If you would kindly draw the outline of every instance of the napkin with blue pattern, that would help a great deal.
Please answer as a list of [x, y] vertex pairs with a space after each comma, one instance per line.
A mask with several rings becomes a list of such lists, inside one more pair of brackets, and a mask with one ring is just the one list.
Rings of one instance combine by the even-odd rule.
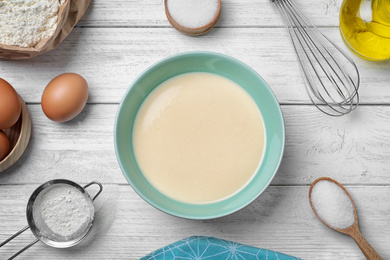
[[197, 236], [193, 236], [188, 238], [181, 240], [157, 250], [140, 259], [141, 260], [177, 260], [181, 259], [196, 260], [201, 260], [205, 259], [209, 260], [213, 259], [217, 260], [221, 259], [226, 260], [232, 259], [239, 260], [243, 259], [248, 260], [298, 260], [299, 258], [294, 257], [270, 250], [262, 249], [233, 242], [211, 237]]

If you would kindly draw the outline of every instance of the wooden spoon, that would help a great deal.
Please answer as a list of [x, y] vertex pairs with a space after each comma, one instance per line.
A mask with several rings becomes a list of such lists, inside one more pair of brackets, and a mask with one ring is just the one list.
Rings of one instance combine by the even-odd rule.
[[214, 27], [218, 20], [220, 16], [221, 10], [221, 0], [218, 0], [218, 5], [217, 10], [214, 16], [210, 22], [203, 26], [195, 28], [191, 28], [183, 26], [173, 19], [169, 11], [167, 1], [168, 3], [168, 0], [164, 0], [165, 12], [168, 20], [173, 27], [180, 32], [187, 35], [194, 36], [199, 36], [204, 34], [211, 30]]
[[[367, 241], [359, 231], [357, 214], [355, 205], [350, 195], [347, 191], [341, 184], [334, 180], [325, 176], [314, 181], [311, 186], [309, 192], [309, 199], [311, 207], [317, 217], [327, 226], [332, 229], [337, 231], [348, 235], [352, 237], [363, 253], [367, 259], [371, 260], [372, 259], [382, 259], [381, 257], [375, 250]], [[320, 181], [324, 180], [329, 181], [334, 183], [338, 185], [348, 196], [352, 203], [354, 210], [354, 214], [355, 218], [354, 223], [350, 226], [344, 229], [338, 229], [331, 226], [320, 217], [317, 212], [312, 203], [311, 196], [313, 187]]]

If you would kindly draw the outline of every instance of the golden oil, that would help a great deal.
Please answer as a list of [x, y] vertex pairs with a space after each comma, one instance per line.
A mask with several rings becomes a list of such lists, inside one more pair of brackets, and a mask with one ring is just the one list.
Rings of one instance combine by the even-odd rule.
[[359, 57], [369, 60], [378, 61], [390, 59], [390, 0], [344, 0], [340, 12], [340, 31], [343, 39], [347, 46]]

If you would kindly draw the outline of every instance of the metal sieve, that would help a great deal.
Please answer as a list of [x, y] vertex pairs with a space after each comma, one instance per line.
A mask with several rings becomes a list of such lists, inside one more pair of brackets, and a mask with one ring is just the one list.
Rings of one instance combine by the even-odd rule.
[[[83, 187], [72, 181], [63, 179], [55, 179], [47, 182], [38, 187], [32, 194], [27, 204], [26, 212], [28, 225], [0, 244], [0, 248], [25, 231], [30, 228], [36, 239], [8, 259], [9, 260], [14, 258], [35, 244], [40, 241], [52, 247], [59, 248], [65, 248], [73, 246], [81, 242], [90, 232], [93, 224], [94, 216], [94, 209], [93, 202], [97, 196], [101, 193], [103, 188], [102, 184], [96, 181], [91, 182]], [[43, 194], [56, 186], [63, 187], [70, 186], [80, 191], [85, 199], [90, 208], [87, 220], [83, 223], [81, 225], [76, 232], [68, 236], [60, 235], [52, 231], [45, 223], [40, 214], [35, 213], [40, 210], [40, 204]], [[99, 190], [92, 199], [85, 189], [94, 184], [99, 185]]]

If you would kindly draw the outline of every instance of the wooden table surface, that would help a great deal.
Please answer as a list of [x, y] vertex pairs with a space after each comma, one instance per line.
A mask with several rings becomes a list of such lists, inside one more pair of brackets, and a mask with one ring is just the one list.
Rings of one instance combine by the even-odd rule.
[[[314, 216], [308, 201], [309, 186], [317, 177], [328, 176], [345, 185], [356, 203], [361, 232], [384, 259], [390, 259], [390, 72], [390, 63], [372, 63], [351, 55], [361, 72], [361, 105], [352, 114], [337, 118], [326, 116], [312, 106], [307, 96], [294, 51], [280, 16], [269, 0], [223, 0], [221, 18], [216, 27], [203, 37], [191, 37], [182, 35], [170, 26], [165, 16], [162, 0], [94, 0], [85, 16], [64, 42], [53, 51], [30, 60], [12, 61], [0, 60], [0, 76], [10, 82], [26, 102], [32, 118], [33, 128], [30, 144], [21, 159], [11, 168], [0, 174], [0, 242], [26, 225], [25, 206], [32, 192], [42, 183], [52, 179], [65, 178], [83, 184], [96, 180], [103, 183], [104, 191], [96, 201], [96, 221], [91, 235], [80, 245], [67, 249], [55, 249], [39, 243], [22, 254], [18, 259], [136, 259], [167, 244], [192, 235], [213, 236], [237, 242], [278, 251], [306, 259], [365, 259], [352, 238], [327, 228]], [[138, 196], [126, 181], [118, 165], [114, 150], [113, 135], [114, 122], [119, 102], [132, 81], [150, 65], [170, 55], [192, 50], [203, 50], [220, 52], [238, 59], [249, 65], [266, 80], [280, 102], [286, 124], [286, 143], [284, 157], [280, 168], [270, 187], [249, 206], [231, 215], [216, 220], [196, 221], [176, 218], [155, 209]], [[41, 94], [48, 82], [57, 75], [66, 72], [74, 72], [83, 75], [89, 83], [90, 95], [87, 106], [78, 117], [67, 123], [55, 123], [46, 118], [40, 107]], [[345, 50], [338, 28], [338, 14], [341, 0], [295, 0], [304, 13], [328, 36]], [[30, 232], [26, 232], [17, 239], [0, 249], [0, 259], [7, 258], [34, 238]]]

